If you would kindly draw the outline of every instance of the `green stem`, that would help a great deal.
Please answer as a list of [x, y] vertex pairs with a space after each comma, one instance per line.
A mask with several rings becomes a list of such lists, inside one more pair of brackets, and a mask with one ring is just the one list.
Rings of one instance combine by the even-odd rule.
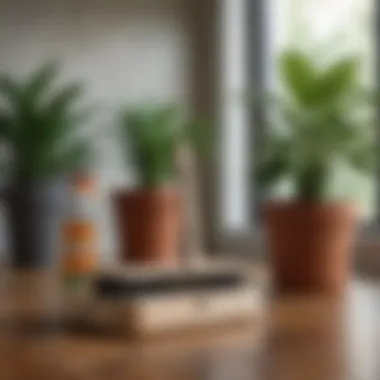
[[312, 165], [301, 170], [296, 179], [296, 183], [297, 199], [301, 201], [321, 201], [325, 197], [328, 177], [328, 171], [325, 165], [318, 164], [316, 165]]

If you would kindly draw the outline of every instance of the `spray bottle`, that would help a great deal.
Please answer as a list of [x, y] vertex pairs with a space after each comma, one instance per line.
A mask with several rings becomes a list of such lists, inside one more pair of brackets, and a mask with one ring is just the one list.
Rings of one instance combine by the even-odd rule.
[[62, 237], [61, 266], [65, 293], [78, 298], [87, 298], [91, 289], [91, 283], [93, 275], [98, 265], [98, 241], [97, 230], [94, 216], [94, 212], [96, 205], [96, 183], [93, 177], [87, 173], [80, 172], [75, 174], [72, 180], [70, 188], [70, 197], [68, 213], [62, 227]]

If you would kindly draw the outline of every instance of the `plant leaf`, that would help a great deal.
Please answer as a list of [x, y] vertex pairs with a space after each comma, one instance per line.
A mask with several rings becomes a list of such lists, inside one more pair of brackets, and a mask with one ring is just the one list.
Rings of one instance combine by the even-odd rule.
[[[78, 103], [82, 88], [79, 84], [74, 84], [61, 87], [57, 86], [55, 81], [57, 70], [54, 65], [49, 64], [40, 69], [25, 81], [16, 82], [13, 78], [6, 76], [0, 77], [0, 100], [3, 105], [0, 109], [0, 141], [11, 154], [12, 158], [7, 164], [13, 174], [13, 180], [20, 182], [30, 182], [41, 181], [72, 169], [75, 162], [79, 162], [79, 151], [84, 150], [84, 142], [80, 142], [81, 150], [77, 145], [79, 141], [79, 130], [83, 121], [77, 116], [81, 114], [81, 107]], [[86, 142], [88, 150], [90, 144]]]
[[317, 73], [315, 68], [310, 59], [305, 55], [296, 51], [287, 51], [280, 57], [280, 67], [282, 76], [287, 90], [296, 102], [302, 106], [308, 107], [312, 104], [314, 95], [313, 92], [315, 88], [314, 85], [317, 79]]
[[42, 96], [46, 96], [48, 91], [50, 87], [54, 82], [57, 77], [59, 70], [57, 62], [49, 62], [41, 68], [34, 73], [32, 75], [27, 83], [26, 83], [24, 91], [24, 97], [33, 101], [35, 106], [38, 101], [40, 101]]
[[174, 179], [176, 172], [176, 157], [178, 146], [183, 142], [185, 135], [184, 125], [179, 109], [174, 105], [170, 105], [148, 106], [135, 108], [124, 112], [122, 119], [122, 135], [127, 161], [131, 159], [135, 167], [140, 185], [146, 187], [158, 187]]
[[280, 138], [274, 138], [272, 137], [267, 144], [264, 151], [263, 150], [262, 158], [254, 168], [254, 174], [255, 178], [260, 185], [264, 187], [272, 186], [282, 178], [289, 170], [292, 163], [291, 154], [292, 156], [290, 141]]
[[372, 174], [376, 168], [376, 164], [379, 158], [375, 152], [374, 145], [370, 143], [365, 144], [361, 144], [357, 146], [353, 149], [347, 151], [344, 157], [350, 166], [354, 169], [363, 174]]
[[323, 102], [327, 104], [337, 102], [341, 100], [341, 97], [347, 95], [347, 92], [353, 89], [358, 80], [359, 70], [358, 61], [353, 58], [347, 58], [331, 65], [326, 71], [322, 73], [320, 80], [318, 95], [319, 102]]

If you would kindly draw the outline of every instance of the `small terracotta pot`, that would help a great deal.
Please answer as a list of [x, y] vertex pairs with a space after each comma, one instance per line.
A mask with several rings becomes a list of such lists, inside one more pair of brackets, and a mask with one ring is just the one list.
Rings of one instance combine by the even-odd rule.
[[127, 192], [119, 192], [115, 194], [116, 209], [118, 217], [121, 245], [121, 254], [122, 260], [155, 264], [172, 264], [178, 261], [179, 256], [180, 236], [180, 200], [179, 193], [174, 189], [155, 189], [151, 190], [139, 190]]
[[322, 292], [328, 294], [336, 294], [344, 291], [349, 278], [351, 262], [351, 248], [353, 241], [356, 217], [355, 209], [351, 204], [337, 203], [316, 204], [310, 203], [272, 203], [265, 206], [265, 220], [269, 250], [273, 265], [275, 288], [280, 292]]

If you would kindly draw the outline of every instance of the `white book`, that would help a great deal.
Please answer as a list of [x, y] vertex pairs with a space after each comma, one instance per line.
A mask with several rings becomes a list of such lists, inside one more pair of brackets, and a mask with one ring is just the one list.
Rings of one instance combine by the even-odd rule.
[[183, 294], [165, 295], [150, 297], [139, 297], [127, 299], [107, 299], [87, 298], [86, 302], [76, 303], [77, 314], [88, 323], [105, 330], [115, 331], [121, 334], [142, 336], [157, 333], [185, 330], [200, 327], [204, 327], [231, 323], [242, 320], [249, 320], [260, 314], [263, 308], [262, 296], [258, 290], [248, 286], [243, 288], [225, 291], [200, 292]]

